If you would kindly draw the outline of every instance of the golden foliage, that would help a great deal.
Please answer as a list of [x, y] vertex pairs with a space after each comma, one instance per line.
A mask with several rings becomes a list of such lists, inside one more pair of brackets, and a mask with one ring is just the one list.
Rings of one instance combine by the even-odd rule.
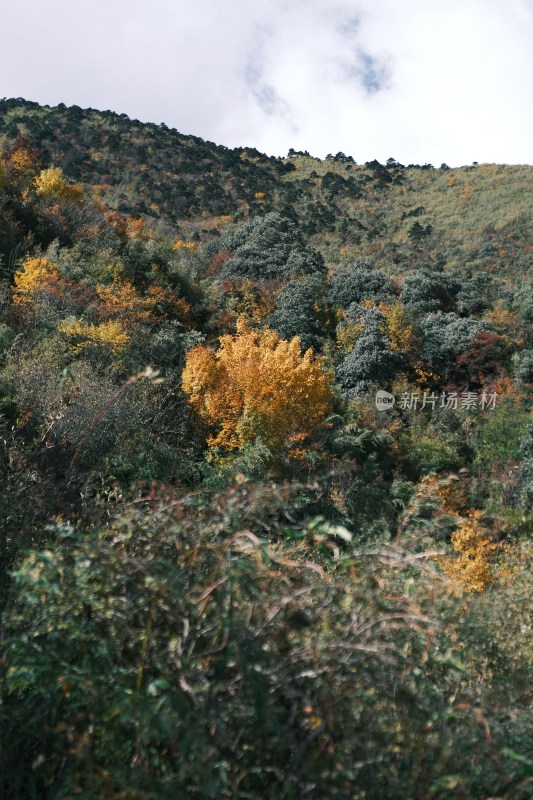
[[18, 147], [10, 154], [10, 162], [11, 166], [15, 172], [22, 175], [26, 175], [30, 174], [36, 170], [36, 158], [24, 147]]
[[403, 354], [409, 354], [413, 352], [416, 346], [416, 339], [414, 331], [414, 327], [410, 320], [410, 315], [400, 301], [392, 304], [380, 303], [379, 308], [385, 317], [384, 331], [389, 337], [391, 341], [391, 349]]
[[[225, 228], [233, 221], [233, 217], [230, 215], [218, 215], [211, 218], [206, 211], [203, 211], [201, 215], [202, 219], [201, 223], [201, 227], [204, 232], [208, 231], [219, 230]], [[249, 206], [242, 201], [239, 201], [245, 209]]]
[[145, 242], [153, 238], [153, 232], [147, 228], [145, 221], [142, 219], [135, 219], [128, 215], [125, 220], [126, 236], [132, 239], [138, 239]]
[[434, 525], [454, 523], [455, 529], [450, 538], [454, 552], [437, 558], [443, 571], [460, 589], [471, 592], [479, 592], [486, 588], [495, 578], [495, 554], [500, 547], [493, 534], [482, 522], [483, 512], [478, 509], [468, 509], [468, 497], [467, 486], [461, 476], [449, 475], [443, 479], [430, 474], [421, 479], [403, 517], [399, 531], [406, 530], [425, 508], [432, 508], [432, 518]]
[[35, 298], [36, 294], [40, 291], [51, 281], [59, 278], [59, 272], [57, 266], [48, 259], [43, 257], [30, 257], [25, 260], [21, 269], [14, 274], [13, 302], [17, 304], [30, 304]]
[[140, 299], [132, 282], [127, 281], [115, 281], [109, 286], [98, 285], [96, 288], [97, 294], [102, 303], [99, 313], [105, 318], [119, 320], [124, 324], [145, 321], [149, 318], [154, 305], [153, 301]]
[[336, 332], [337, 345], [341, 352], [347, 354], [352, 351], [359, 337], [364, 331], [365, 327], [364, 322], [350, 322], [344, 323], [338, 326]]
[[222, 285], [224, 290], [231, 298], [230, 305], [232, 310], [237, 317], [243, 316], [254, 321], [259, 322], [274, 310], [276, 306], [272, 287], [263, 287], [248, 278], [243, 280], [235, 282], [231, 281], [224, 281]]
[[82, 188], [77, 185], [71, 185], [63, 176], [62, 170], [58, 167], [50, 167], [50, 168], [42, 170], [35, 180], [34, 184], [37, 195], [62, 200], [80, 202], [82, 195]]
[[499, 545], [493, 541], [489, 531], [483, 526], [481, 519], [483, 512], [479, 510], [472, 510], [463, 519], [457, 530], [453, 533], [451, 539], [455, 550], [458, 555], [447, 560], [444, 566], [444, 570], [448, 577], [459, 580], [466, 590], [479, 592], [486, 588], [494, 579], [492, 558]]
[[508, 333], [513, 331], [518, 326], [518, 318], [516, 313], [506, 308], [504, 301], [500, 300], [495, 305], [493, 309], [487, 315], [492, 325], [498, 333]]
[[227, 335], [220, 338], [220, 346], [216, 354], [204, 346], [195, 347], [188, 355], [182, 378], [182, 385], [190, 403], [201, 419], [215, 431], [207, 440], [210, 447], [222, 447], [229, 450], [240, 448], [260, 436], [274, 455], [292, 444], [300, 445], [324, 425], [324, 417], [331, 404], [330, 377], [325, 372], [321, 361], [309, 350], [302, 356], [300, 352], [300, 342], [296, 337], [290, 342], [280, 339], [277, 334], [267, 329], [262, 331], [249, 329], [242, 318], [238, 320], [236, 336]]
[[523, 401], [523, 397], [519, 387], [515, 383], [510, 375], [506, 374], [497, 375], [490, 383], [485, 384], [485, 390], [489, 393], [496, 393], [499, 405], [505, 399], [515, 404], [515, 408], [519, 409]]
[[174, 251], [183, 250], [196, 251], [198, 246], [196, 242], [190, 241], [186, 241], [178, 239], [173, 243], [172, 248]]
[[165, 318], [168, 313], [184, 322], [188, 322], [190, 317], [190, 306], [183, 298], [176, 298], [172, 292], [160, 286], [154, 285], [148, 289], [148, 296], [143, 298], [139, 296], [135, 287], [131, 282], [115, 280], [110, 286], [99, 285], [95, 288], [101, 303], [97, 311], [102, 319], [120, 321], [124, 327], [138, 323], [152, 323]]
[[413, 362], [411, 366], [414, 376], [415, 386], [425, 389], [436, 383], [438, 379], [436, 374], [430, 371], [420, 362]]
[[447, 479], [438, 481], [433, 475], [432, 477], [434, 484], [434, 493], [440, 500], [443, 508], [447, 513], [460, 515], [467, 513], [468, 501], [468, 496], [466, 487], [463, 481], [452, 476]]
[[130, 339], [119, 321], [111, 321], [99, 324], [87, 323], [82, 320], [62, 320], [57, 329], [71, 340], [71, 347], [75, 353], [79, 353], [92, 344], [108, 348], [114, 353], [118, 353], [126, 347]]
[[148, 290], [148, 295], [147, 302], [151, 303], [152, 313], [153, 318], [163, 319], [170, 315], [183, 323], [188, 325], [192, 324], [192, 312], [190, 304], [184, 298], [176, 297], [172, 291], [159, 286], [151, 286]]

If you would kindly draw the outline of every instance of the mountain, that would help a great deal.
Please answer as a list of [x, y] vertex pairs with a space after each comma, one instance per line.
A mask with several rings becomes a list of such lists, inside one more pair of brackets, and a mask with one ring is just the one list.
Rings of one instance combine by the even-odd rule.
[[357, 258], [372, 258], [378, 267], [393, 264], [400, 271], [425, 264], [446, 265], [459, 270], [504, 273], [512, 280], [520, 280], [532, 268], [533, 226], [530, 210], [533, 204], [533, 167], [477, 164], [456, 169], [425, 164], [404, 166], [391, 158], [384, 166], [376, 161], [357, 166], [351, 157], [341, 153], [321, 161], [301, 152], [286, 158], [270, 158], [251, 148], [228, 149], [159, 125], [143, 123], [112, 112], [61, 106], [53, 108], [18, 99], [0, 100], [0, 143], [13, 144], [22, 135], [40, 150], [42, 166], [59, 165], [67, 178], [92, 187], [104, 203], [118, 212], [155, 221], [198, 240], [210, 239], [231, 222], [239, 223], [252, 216], [275, 211], [294, 220], [331, 264], [346, 264]]

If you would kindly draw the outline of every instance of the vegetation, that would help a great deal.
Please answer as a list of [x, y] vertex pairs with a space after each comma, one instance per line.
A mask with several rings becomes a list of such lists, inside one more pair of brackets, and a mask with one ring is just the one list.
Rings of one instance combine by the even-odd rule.
[[5, 798], [202, 798], [344, 798], [351, 800], [527, 800], [533, 787], [531, 610], [531, 554], [533, 481], [532, 352], [533, 168], [478, 165], [456, 169], [372, 162], [360, 166], [342, 152], [321, 161], [298, 151], [276, 160], [252, 150], [232, 150], [107, 112], [3, 100], [0, 104], [0, 604], [0, 787]]

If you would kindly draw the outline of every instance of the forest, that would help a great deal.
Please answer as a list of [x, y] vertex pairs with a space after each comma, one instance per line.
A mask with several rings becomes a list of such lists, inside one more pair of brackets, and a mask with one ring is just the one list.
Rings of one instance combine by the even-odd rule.
[[249, 148], [230, 149], [117, 113], [0, 99], [0, 795], [7, 800], [173, 800], [186, 797], [201, 800], [527, 800], [533, 796], [532, 626], [533, 442], [533, 167], [474, 163], [463, 167], [356, 161], [344, 152], [321, 159], [293, 150], [278, 159]]

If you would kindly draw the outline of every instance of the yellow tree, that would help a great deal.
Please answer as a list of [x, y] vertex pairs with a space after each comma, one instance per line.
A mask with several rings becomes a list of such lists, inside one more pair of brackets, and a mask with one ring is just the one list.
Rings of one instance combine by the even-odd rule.
[[221, 336], [219, 349], [214, 353], [205, 346], [198, 346], [189, 352], [182, 378], [182, 385], [190, 403], [198, 415], [214, 431], [207, 440], [210, 447], [222, 447], [228, 450], [240, 448], [260, 436], [275, 456], [285, 448], [303, 443], [324, 426], [324, 419], [331, 402], [331, 379], [311, 350], [301, 355], [298, 337], [286, 342], [271, 330], [250, 330], [241, 317], [237, 326], [237, 335]]
[[24, 146], [18, 146], [10, 153], [10, 165], [15, 173], [19, 175], [29, 176], [35, 173], [38, 169], [37, 163], [38, 159], [36, 152], [31, 150]]
[[28, 304], [34, 301], [37, 294], [44, 289], [49, 284], [59, 278], [59, 272], [57, 266], [47, 258], [43, 257], [30, 257], [25, 260], [22, 266], [22, 269], [17, 271], [14, 276], [13, 297], [13, 302], [17, 304]]
[[41, 171], [37, 178], [35, 179], [34, 184], [37, 195], [52, 199], [79, 202], [82, 197], [82, 190], [80, 186], [76, 185], [71, 185], [63, 176], [61, 168], [51, 167]]
[[391, 343], [391, 349], [403, 354], [410, 355], [416, 350], [416, 338], [412, 321], [409, 314], [400, 301], [392, 304], [380, 303], [379, 308], [385, 317], [384, 332], [390, 337]]
[[457, 476], [451, 475], [440, 479], [434, 475], [427, 475], [422, 478], [403, 516], [399, 531], [400, 535], [410, 528], [420, 531], [420, 525], [422, 521], [427, 530], [431, 530], [432, 525], [441, 530], [452, 523], [456, 528], [451, 536], [453, 551], [446, 555], [438, 558], [444, 572], [463, 591], [480, 592], [489, 586], [496, 576], [496, 559], [500, 546], [497, 540], [501, 530], [497, 534], [488, 529], [483, 523], [483, 513], [480, 509], [468, 509], [468, 483]]
[[470, 510], [461, 522], [458, 528], [452, 535], [451, 540], [457, 556], [449, 559], [445, 565], [445, 572], [449, 577], [459, 580], [467, 591], [481, 591], [489, 585], [494, 577], [494, 556], [499, 546], [493, 539], [488, 531], [483, 525], [481, 519], [484, 513], [479, 510]]
[[149, 288], [146, 297], [140, 297], [132, 282], [115, 280], [110, 286], [97, 285], [96, 290], [100, 303], [97, 309], [98, 316], [105, 320], [117, 320], [127, 327], [139, 323], [153, 323], [162, 320], [169, 314], [183, 322], [189, 322], [191, 309], [188, 303], [182, 298], [176, 297], [170, 289], [155, 285]]
[[91, 345], [103, 347], [116, 354], [123, 350], [129, 342], [129, 338], [120, 322], [114, 321], [105, 322], [100, 324], [87, 323], [82, 320], [66, 319], [59, 323], [58, 330], [68, 338], [73, 353], [78, 354], [82, 352]]
[[96, 290], [101, 303], [99, 310], [102, 317], [110, 319], [115, 319], [125, 323], [133, 323], [147, 321], [150, 317], [150, 313], [154, 306], [153, 302], [144, 300], [139, 297], [133, 284], [128, 281], [114, 281], [112, 285], [108, 286], [97, 285]]

